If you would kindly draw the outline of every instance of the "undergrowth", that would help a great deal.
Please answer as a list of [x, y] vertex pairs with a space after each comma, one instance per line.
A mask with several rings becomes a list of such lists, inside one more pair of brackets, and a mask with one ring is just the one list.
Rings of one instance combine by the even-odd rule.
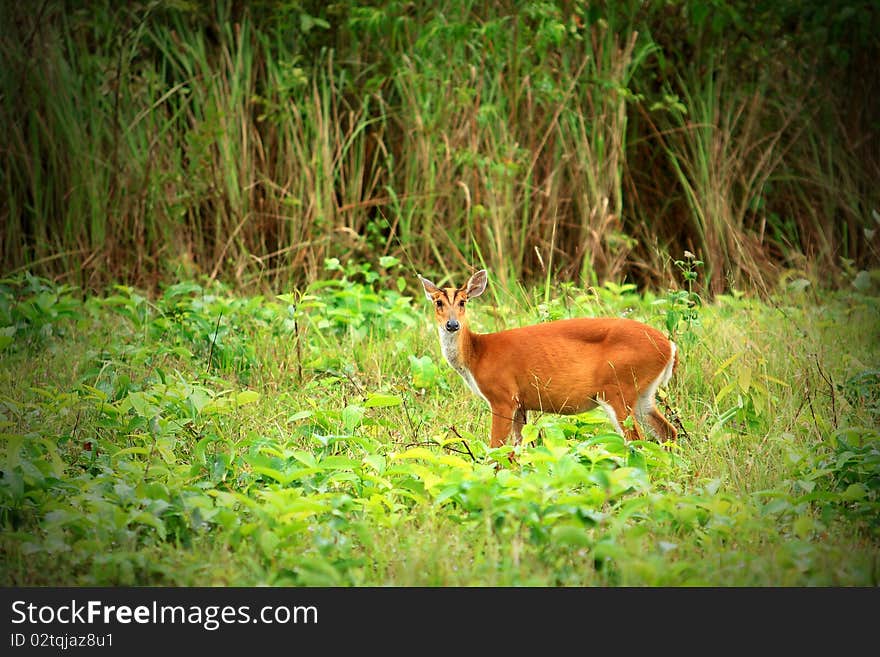
[[422, 297], [396, 260], [382, 261], [392, 277], [381, 276], [369, 265], [328, 261], [325, 280], [273, 297], [239, 297], [217, 283], [187, 281], [166, 287], [154, 298], [122, 285], [96, 297], [28, 275], [0, 281], [0, 526], [0, 580], [5, 585], [668, 585], [877, 585], [880, 574], [880, 489], [878, 299], [858, 292], [828, 293], [818, 302], [791, 290], [764, 304], [739, 295], [720, 295], [711, 305], [676, 293], [641, 296], [629, 285], [525, 291], [494, 308], [486, 301], [472, 310], [479, 331], [567, 316], [632, 316], [674, 333], [683, 351], [676, 376], [659, 400], [681, 429], [678, 443], [624, 442], [599, 414], [535, 416], [522, 446], [487, 448], [488, 411], [442, 360]]

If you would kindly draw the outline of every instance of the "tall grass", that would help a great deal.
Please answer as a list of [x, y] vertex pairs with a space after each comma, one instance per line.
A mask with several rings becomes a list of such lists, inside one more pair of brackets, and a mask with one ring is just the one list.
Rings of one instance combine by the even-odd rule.
[[623, 176], [626, 158], [627, 114], [626, 102], [634, 96], [630, 87], [635, 70], [654, 49], [652, 42], [640, 41], [636, 32], [620, 37], [599, 24], [590, 33], [584, 63], [588, 82], [578, 105], [585, 107], [587, 112], [568, 112], [560, 130], [565, 147], [565, 159], [575, 162], [568, 183], [574, 194], [571, 200], [576, 221], [574, 239], [580, 247], [573, 255], [575, 265], [580, 260], [580, 277], [582, 281], [595, 285], [604, 280], [619, 280], [624, 273], [624, 266], [630, 251], [632, 239], [625, 231]]
[[767, 185], [778, 169], [784, 156], [784, 149], [780, 141], [800, 108], [796, 107], [784, 109], [780, 127], [771, 131], [766, 128], [767, 116], [773, 109], [765, 99], [765, 89], [757, 88], [746, 95], [730, 87], [721, 75], [715, 80], [702, 86], [696, 94], [691, 93], [692, 84], [682, 83], [685, 94], [683, 101], [689, 112], [673, 112], [673, 130], [660, 138], [687, 201], [692, 231], [698, 251], [709, 255], [707, 272], [711, 291], [717, 293], [729, 287], [757, 289], [768, 294], [767, 284], [777, 272], [762, 243], [765, 232], [758, 217]]
[[[639, 44], [635, 32], [620, 36], [601, 24], [574, 32], [560, 9], [541, 4], [518, 15], [500, 13], [463, 25], [442, 9], [428, 15], [423, 33], [413, 40], [393, 78], [391, 91], [398, 100], [400, 143], [393, 180], [404, 187], [394, 197], [408, 199], [393, 208], [401, 217], [403, 243], [411, 245], [410, 258], [421, 261], [434, 258], [445, 267], [469, 265], [481, 261], [500, 274], [502, 285], [528, 271], [547, 276], [564, 270], [567, 277], [583, 277], [591, 281], [621, 274], [622, 200], [621, 183], [626, 144], [626, 106], [632, 74], [651, 49], [650, 44]], [[478, 10], [469, 3], [449, 3], [470, 14]], [[564, 41], [570, 48], [554, 48]]]
[[[281, 287], [313, 281], [326, 257], [373, 260], [393, 254], [420, 271], [458, 272], [467, 265], [490, 265], [505, 286], [521, 280], [572, 280], [589, 284], [625, 279], [657, 287], [675, 280], [674, 257], [689, 248], [706, 262], [710, 292], [738, 286], [766, 292], [783, 269], [804, 269], [805, 258], [839, 277], [878, 264], [874, 213], [880, 207], [876, 127], [869, 114], [837, 107], [836, 92], [869, 66], [867, 54], [844, 64], [826, 59], [781, 66], [781, 57], [822, 39], [822, 12], [799, 18], [785, 2], [749, 29], [736, 15], [739, 5], [727, 4], [711, 21], [700, 2], [664, 7], [648, 3], [529, 3], [456, 0], [416, 5], [389, 0], [368, 5], [245, 5], [221, 0], [213, 5], [46, 0], [36, 12], [5, 2], [0, 10], [5, 29], [0, 38], [0, 172], [3, 270], [31, 269], [95, 288], [120, 279], [150, 287], [182, 275], [223, 279], [242, 287]], [[837, 31], [872, 16], [833, 13], [828, 20]], [[875, 107], [877, 95], [867, 81], [857, 95], [866, 108]], [[803, 28], [792, 37], [783, 30], [792, 19]]]

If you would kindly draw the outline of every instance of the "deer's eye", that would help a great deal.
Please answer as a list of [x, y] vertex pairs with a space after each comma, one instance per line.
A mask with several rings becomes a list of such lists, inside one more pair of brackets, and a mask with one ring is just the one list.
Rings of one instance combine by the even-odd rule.
[[438, 300], [434, 303], [436, 303], [436, 307], [439, 309], [442, 309], [443, 307], [443, 302], [442, 300]]
[[465, 307], [465, 301], [463, 300], [459, 302], [459, 307], [462, 309], [466, 308]]

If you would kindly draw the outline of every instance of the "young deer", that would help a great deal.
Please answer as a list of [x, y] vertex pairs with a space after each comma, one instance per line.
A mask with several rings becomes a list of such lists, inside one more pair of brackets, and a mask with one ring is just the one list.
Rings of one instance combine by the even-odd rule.
[[[658, 387], [667, 385], [677, 364], [677, 346], [654, 328], [630, 319], [579, 318], [559, 320], [487, 334], [472, 333], [468, 328], [465, 310], [467, 301], [481, 295], [487, 287], [487, 272], [482, 270], [475, 273], [463, 288], [441, 288], [419, 275], [427, 297], [434, 305], [442, 352], [449, 363], [462, 377], [474, 393], [483, 398], [492, 410], [491, 447], [503, 445], [513, 428], [516, 443], [520, 442], [527, 411], [533, 410], [573, 415], [600, 406], [605, 410], [618, 433], [629, 439], [642, 438], [638, 423], [646, 423], [660, 440], [676, 440], [677, 431], [656, 408], [654, 399]], [[632, 415], [632, 429], [623, 430], [624, 421]]]

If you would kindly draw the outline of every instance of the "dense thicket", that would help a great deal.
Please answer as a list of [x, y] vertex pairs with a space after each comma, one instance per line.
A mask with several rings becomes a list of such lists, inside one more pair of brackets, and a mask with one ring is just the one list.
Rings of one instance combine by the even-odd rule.
[[202, 273], [244, 286], [288, 286], [313, 279], [326, 257], [365, 259], [397, 254], [421, 272], [456, 271], [481, 261], [504, 280], [554, 277], [589, 284], [611, 278], [659, 287], [675, 279], [674, 261], [688, 249], [706, 262], [706, 282], [713, 293], [732, 287], [765, 291], [790, 271], [822, 283], [839, 283], [857, 269], [877, 266], [880, 225], [879, 13], [872, 1], [742, 0], [583, 2], [446, 1], [438, 2], [151, 2], [2, 0], [0, 12], [0, 168], [3, 271], [28, 268], [91, 288], [121, 280], [149, 287], [172, 277]]

